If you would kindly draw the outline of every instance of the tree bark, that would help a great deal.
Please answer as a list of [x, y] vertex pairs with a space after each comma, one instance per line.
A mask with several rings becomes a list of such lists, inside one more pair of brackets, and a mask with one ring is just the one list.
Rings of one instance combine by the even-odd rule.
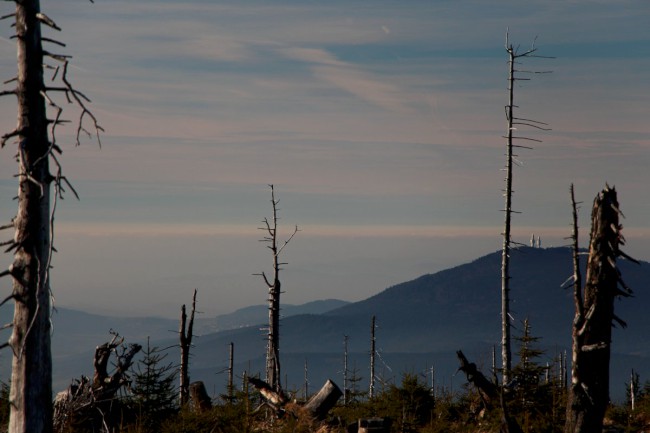
[[13, 277], [13, 292], [15, 303], [13, 330], [9, 343], [13, 351], [11, 386], [10, 396], [11, 408], [9, 427], [11, 433], [25, 432], [38, 433], [52, 431], [52, 371], [51, 360], [49, 260], [51, 251], [50, 234], [50, 176], [48, 160], [49, 145], [45, 102], [41, 93], [44, 88], [43, 73], [43, 55], [40, 25], [36, 15], [40, 13], [39, 0], [16, 1], [16, 26], [18, 69], [16, 93], [18, 100], [18, 148], [19, 171], [18, 213], [14, 221], [16, 253], [10, 271]]
[[[576, 284], [574, 297], [576, 308], [572, 334], [573, 340], [573, 355], [572, 378], [568, 400], [565, 433], [585, 433], [602, 431], [604, 414], [609, 400], [609, 368], [611, 345], [611, 330], [614, 320], [624, 323], [614, 315], [614, 300], [617, 295], [626, 293], [618, 289], [620, 274], [616, 265], [616, 258], [620, 255], [619, 246], [622, 242], [621, 230], [616, 190], [607, 187], [595, 198], [591, 216], [592, 224], [583, 300], [580, 288]], [[576, 241], [574, 249], [578, 247]]]
[[305, 404], [304, 408], [310, 412], [314, 418], [321, 420], [325, 418], [330, 410], [335, 406], [337, 401], [343, 394], [339, 387], [332, 381], [328, 380], [318, 393], [311, 397], [309, 401]]

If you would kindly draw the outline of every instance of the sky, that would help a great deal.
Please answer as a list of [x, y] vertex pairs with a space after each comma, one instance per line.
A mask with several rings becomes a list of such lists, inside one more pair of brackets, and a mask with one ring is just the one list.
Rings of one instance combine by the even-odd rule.
[[[70, 194], [57, 206], [52, 286], [56, 305], [102, 314], [175, 316], [198, 288], [199, 310], [210, 316], [266, 301], [266, 288], [257, 273], [270, 271], [272, 257], [259, 240], [261, 219], [272, 216], [269, 184], [274, 184], [279, 203], [281, 239], [287, 239], [296, 224], [301, 230], [283, 252], [283, 302], [296, 304], [329, 297], [357, 302], [389, 286], [466, 262], [501, 248], [507, 89], [506, 37], [523, 51], [534, 44], [542, 58], [526, 59], [524, 68], [553, 73], [536, 75], [515, 87], [517, 114], [550, 124], [552, 131], [524, 131], [528, 136], [544, 141], [530, 150], [520, 150], [514, 176], [514, 239], [525, 244], [535, 232], [546, 246], [566, 245], [570, 228], [569, 184], [574, 183], [581, 208], [582, 245], [586, 244], [591, 200], [607, 184], [617, 186], [628, 244], [626, 251], [640, 259], [650, 260], [650, 128], [648, 118], [650, 103], [650, 5], [647, 1], [365, 0], [295, 1], [127, 0], [44, 0], [41, 7], [64, 31], [43, 30], [45, 35], [66, 42], [66, 48], [48, 45], [50, 50], [73, 56], [70, 74], [75, 86], [92, 99], [91, 109], [106, 132], [101, 135], [101, 150], [94, 139], [85, 137], [79, 147], [74, 146], [74, 125], [57, 132], [65, 172], [82, 198], [78, 201]], [[0, 222], [8, 222], [15, 213], [15, 143], [0, 150]], [[0, 76], [5, 80], [15, 75], [15, 48], [8, 20], [0, 24]], [[14, 129], [17, 109], [13, 97], [0, 98], [0, 131]], [[73, 125], [80, 113], [59, 99]], [[7, 279], [0, 281], [0, 291], [10, 291]]]

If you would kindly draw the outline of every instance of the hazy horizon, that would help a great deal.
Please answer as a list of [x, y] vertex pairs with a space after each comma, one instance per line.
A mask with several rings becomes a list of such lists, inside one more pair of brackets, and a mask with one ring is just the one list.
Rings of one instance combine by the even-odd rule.
[[[284, 251], [283, 301], [296, 304], [327, 297], [358, 301], [400, 282], [466, 262], [501, 248], [507, 59], [504, 44], [507, 30], [511, 41], [525, 49], [535, 41], [541, 55], [555, 58], [526, 60], [525, 69], [553, 71], [518, 84], [515, 97], [520, 116], [546, 122], [553, 131], [526, 131], [526, 135], [544, 141], [532, 150], [520, 150], [514, 180], [514, 240], [527, 244], [532, 232], [542, 236], [543, 246], [563, 245], [570, 229], [569, 185], [573, 183], [582, 206], [580, 223], [585, 246], [591, 202], [607, 181], [618, 188], [629, 253], [640, 259], [650, 259], [650, 151], [650, 133], [647, 120], [650, 103], [650, 4], [643, 1], [478, 1], [275, 1], [140, 0], [43, 2], [42, 8], [64, 31], [43, 30], [45, 36], [61, 39], [68, 47], [47, 46], [54, 52], [72, 55], [71, 79], [93, 102], [90, 106], [104, 128], [101, 151], [91, 138], [75, 148], [72, 126], [58, 130], [64, 171], [82, 197], [78, 202], [69, 194], [57, 207], [52, 284], [56, 305], [102, 313], [173, 317], [198, 288], [200, 309], [210, 316], [265, 301], [267, 288], [255, 273], [270, 269], [271, 257], [258, 239], [260, 221], [271, 214], [269, 184], [274, 184], [280, 203], [281, 229], [287, 235], [296, 223], [302, 230]], [[15, 215], [15, 144], [9, 142], [0, 152], [0, 225]], [[15, 74], [16, 49], [9, 24], [0, 27], [0, 70], [5, 81]], [[0, 130], [7, 132], [15, 128], [15, 97], [0, 100]], [[75, 122], [79, 113], [64, 103], [64, 117]], [[0, 279], [0, 292], [8, 294], [11, 281]], [[13, 259], [5, 253], [3, 267]], [[3, 230], [0, 242], [12, 235]]]

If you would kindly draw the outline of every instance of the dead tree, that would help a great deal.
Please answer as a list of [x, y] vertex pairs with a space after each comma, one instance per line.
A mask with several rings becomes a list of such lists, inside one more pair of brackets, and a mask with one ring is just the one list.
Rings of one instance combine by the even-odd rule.
[[179, 374], [180, 378], [179, 390], [180, 396], [180, 402], [181, 406], [185, 406], [189, 401], [190, 392], [189, 388], [190, 384], [189, 373], [189, 363], [190, 349], [192, 344], [193, 332], [193, 328], [196, 306], [196, 299], [197, 291], [195, 288], [193, 296], [192, 307], [190, 315], [189, 322], [187, 320], [186, 307], [184, 303], [181, 308], [181, 315], [179, 333], [181, 356], [181, 361]]
[[[119, 423], [120, 413], [117, 402], [117, 395], [120, 388], [128, 385], [130, 380], [128, 373], [136, 354], [140, 352], [142, 345], [136, 344], [124, 345], [124, 338], [111, 331], [113, 337], [111, 341], [96, 347], [93, 360], [94, 372], [92, 381], [84, 376], [74, 381], [67, 390], [57, 394], [54, 406], [54, 432], [63, 432], [75, 426], [85, 431], [112, 431], [113, 427]], [[114, 357], [113, 370], [109, 371], [109, 361]]]
[[247, 382], [255, 387], [263, 398], [263, 403], [254, 411], [256, 412], [260, 411], [262, 407], [269, 407], [279, 418], [284, 412], [283, 406], [287, 403], [288, 400], [284, 393], [275, 391], [270, 384], [260, 379], [253, 377], [247, 377]]
[[[50, 270], [52, 257], [53, 221], [57, 198], [61, 198], [64, 184], [75, 192], [64, 176], [56, 155], [62, 153], [55, 136], [56, 127], [67, 121], [61, 119], [62, 108], [53, 100], [56, 93], [64, 93], [68, 102], [76, 104], [81, 110], [77, 132], [77, 143], [86, 116], [91, 119], [97, 132], [102, 130], [94, 116], [86, 107], [88, 100], [82, 93], [72, 87], [67, 74], [69, 56], [53, 53], [43, 48], [43, 42], [63, 46], [61, 42], [41, 35], [41, 24], [57, 31], [61, 30], [52, 19], [40, 11], [40, 2], [36, 0], [15, 0], [15, 13], [5, 15], [1, 19], [13, 19], [17, 46], [17, 75], [4, 83], [15, 87], [0, 92], [0, 96], [15, 95], [18, 103], [18, 120], [16, 129], [3, 135], [0, 141], [2, 148], [11, 138], [17, 142], [18, 180], [18, 208], [16, 218], [1, 228], [13, 228], [15, 232], [12, 240], [0, 244], [7, 247], [5, 252], [14, 252], [14, 261], [0, 276], [10, 275], [13, 279], [12, 293], [2, 302], [15, 301], [12, 337], [0, 347], [10, 347], [13, 353], [10, 399], [10, 411], [9, 432], [52, 432], [52, 374], [50, 330]], [[44, 64], [54, 70], [53, 79], [58, 78], [59, 86], [44, 84]], [[54, 174], [50, 170], [50, 163], [54, 164]], [[57, 62], [57, 67], [50, 65], [50, 61]], [[48, 117], [48, 105], [51, 112], [52, 117]], [[51, 197], [51, 185], [55, 187]]]
[[206, 390], [204, 382], [200, 381], [190, 383], [189, 390], [190, 398], [192, 410], [196, 412], [204, 412], [210, 410], [212, 407], [212, 402]]
[[304, 406], [314, 418], [321, 420], [325, 419], [328, 413], [335, 405], [338, 400], [343, 394], [339, 387], [332, 381], [328, 379], [321, 389], [309, 399]]
[[534, 45], [530, 49], [523, 51], [509, 43], [508, 34], [506, 34], [506, 50], [508, 54], [509, 75], [508, 80], [508, 103], [505, 107], [507, 125], [506, 146], [505, 187], [504, 194], [505, 200], [504, 213], [505, 217], [504, 224], [501, 271], [501, 317], [502, 339], [501, 343], [502, 353], [502, 383], [508, 383], [510, 379], [510, 372], [512, 364], [511, 357], [511, 331], [510, 294], [510, 255], [513, 244], [511, 237], [511, 221], [513, 213], [519, 213], [512, 209], [513, 185], [513, 166], [517, 161], [514, 149], [519, 148], [530, 149], [532, 148], [514, 143], [519, 140], [542, 142], [540, 140], [523, 136], [516, 136], [515, 132], [521, 126], [530, 127], [541, 130], [549, 130], [546, 123], [515, 116], [514, 109], [519, 107], [514, 103], [514, 87], [516, 82], [530, 80], [522, 75], [529, 73], [545, 73], [518, 69], [522, 58], [541, 57], [535, 54], [537, 50]]
[[227, 396], [228, 402], [232, 403], [234, 399], [234, 381], [233, 383], [234, 375], [234, 343], [230, 341], [229, 346], [229, 358], [228, 371], [227, 392]]
[[581, 285], [578, 250], [578, 229], [576, 204], [571, 187], [571, 200], [573, 211], [573, 248], [574, 276], [573, 280], [575, 312], [572, 330], [572, 367], [565, 428], [565, 433], [577, 433], [598, 432], [602, 430], [605, 411], [609, 400], [609, 367], [611, 348], [611, 329], [616, 323], [625, 328], [626, 323], [614, 314], [614, 299], [619, 296], [628, 297], [632, 295], [631, 289], [625, 285], [616, 263], [617, 257], [624, 257], [636, 262], [618, 248], [625, 243], [619, 222], [620, 213], [616, 190], [607, 186], [594, 200], [591, 217], [592, 224], [590, 237], [589, 250], [584, 290]]
[[461, 350], [456, 351], [460, 364], [458, 370], [463, 372], [466, 376], [468, 382], [475, 386], [483, 403], [486, 408], [490, 408], [497, 401], [499, 394], [497, 386], [486, 377], [477, 367], [475, 363], [470, 363]]
[[268, 243], [267, 247], [271, 250], [273, 258], [273, 274], [270, 279], [264, 272], [260, 274], [268, 288], [269, 294], [269, 323], [267, 339], [266, 368], [266, 381], [276, 393], [281, 393], [282, 389], [280, 381], [281, 375], [279, 351], [279, 337], [280, 303], [281, 288], [280, 273], [282, 266], [287, 264], [280, 261], [280, 254], [293, 238], [299, 230], [297, 225], [287, 240], [279, 245], [278, 230], [278, 208], [279, 200], [276, 200], [273, 185], [269, 185], [271, 189], [272, 217], [270, 221], [267, 217], [262, 221], [264, 225], [258, 229], [265, 231], [265, 236], [259, 241]]
[[368, 395], [371, 400], [374, 396], [375, 380], [375, 368], [376, 346], [376, 339], [375, 335], [376, 325], [376, 318], [373, 314], [371, 321], [371, 336], [370, 359], [370, 370], [369, 387], [369, 391]]
[[343, 398], [344, 398], [343, 402], [344, 406], [347, 406], [349, 397], [348, 382], [348, 344], [349, 336], [344, 334], [344, 354], [343, 377]]
[[494, 408], [497, 404], [500, 404], [501, 410], [501, 418], [500, 433], [522, 433], [522, 430], [516, 420], [510, 416], [505, 399], [505, 394], [503, 386], [499, 389], [498, 385], [490, 381], [477, 367], [475, 363], [470, 363], [465, 356], [462, 351], [458, 350], [457, 354], [460, 364], [458, 371], [465, 373], [468, 382], [473, 385], [477, 390], [480, 398], [485, 409], [490, 410]]

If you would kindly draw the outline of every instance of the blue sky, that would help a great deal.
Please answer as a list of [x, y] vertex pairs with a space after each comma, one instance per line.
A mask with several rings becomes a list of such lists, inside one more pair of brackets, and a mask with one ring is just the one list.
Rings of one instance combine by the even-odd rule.
[[[561, 245], [569, 229], [568, 187], [572, 181], [584, 206], [581, 225], [586, 236], [590, 200], [608, 182], [618, 187], [630, 252], [642, 259], [650, 259], [649, 145], [650, 5], [644, 1], [293, 1], [96, 1], [44, 1], [41, 8], [64, 29], [55, 35], [68, 45], [63, 51], [74, 56], [73, 80], [93, 101], [92, 108], [106, 130], [101, 151], [90, 139], [75, 149], [71, 135], [75, 130], [60, 131], [65, 169], [83, 199], [67, 198], [58, 211], [53, 284], [57, 304], [99, 312], [174, 316], [196, 287], [206, 315], [224, 312], [266, 299], [264, 284], [251, 274], [267, 269], [271, 259], [258, 240], [258, 222], [270, 212], [268, 184], [275, 183], [287, 235], [295, 223], [303, 229], [286, 250], [285, 301], [293, 303], [328, 297], [358, 300], [405, 280], [461, 263], [500, 248], [503, 176], [506, 88], [505, 33], [509, 29], [511, 41], [528, 48], [536, 36], [539, 53], [556, 59], [532, 59], [525, 66], [554, 72], [522, 84], [515, 92], [521, 115], [549, 123], [554, 130], [528, 134], [545, 142], [519, 154], [523, 165], [515, 171], [516, 240], [527, 242], [532, 231], [542, 235], [545, 245]], [[13, 149], [9, 144], [0, 154], [0, 221], [9, 220], [15, 211], [11, 198], [15, 193]], [[6, 79], [15, 73], [15, 48], [6, 25], [0, 39], [0, 71]], [[15, 102], [7, 97], [0, 102], [0, 125], [6, 132], [14, 128]], [[68, 106], [71, 120], [78, 114]]]

